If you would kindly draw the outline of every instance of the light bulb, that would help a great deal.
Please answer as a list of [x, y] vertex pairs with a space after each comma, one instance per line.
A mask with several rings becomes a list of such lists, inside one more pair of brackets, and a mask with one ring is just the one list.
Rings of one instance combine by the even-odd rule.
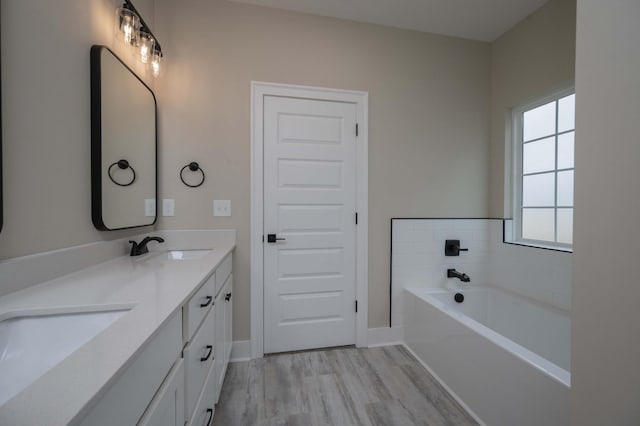
[[151, 35], [147, 32], [143, 30], [140, 37], [140, 59], [143, 64], [147, 64], [152, 55], [152, 53], [154, 50], [155, 41]]
[[123, 24], [124, 41], [129, 44], [131, 44], [132, 40], [133, 28], [131, 24], [131, 20], [129, 16], [125, 17], [125, 21]]
[[151, 64], [152, 68], [152, 73], [154, 77], [158, 77], [160, 73], [160, 62], [154, 59]]
[[116, 37], [127, 44], [137, 46], [140, 33], [140, 18], [131, 10], [123, 7], [116, 10]]
[[145, 64], [148, 62], [149, 56], [149, 49], [147, 45], [143, 44], [142, 43], [140, 52], [141, 56], [141, 62]]
[[163, 55], [158, 45], [155, 45], [152, 52], [151, 61], [151, 66], [152, 74], [154, 77], [158, 77], [160, 73], [161, 69], [161, 64], [163, 57]]

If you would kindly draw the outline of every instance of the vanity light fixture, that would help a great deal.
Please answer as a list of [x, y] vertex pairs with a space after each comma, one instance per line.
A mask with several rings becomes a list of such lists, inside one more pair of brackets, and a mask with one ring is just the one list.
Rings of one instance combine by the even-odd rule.
[[116, 37], [129, 45], [139, 48], [140, 58], [141, 62], [150, 67], [154, 77], [158, 77], [160, 73], [163, 56], [162, 49], [159, 43], [149, 27], [145, 22], [136, 9], [131, 0], [124, 0], [123, 5], [116, 10]]

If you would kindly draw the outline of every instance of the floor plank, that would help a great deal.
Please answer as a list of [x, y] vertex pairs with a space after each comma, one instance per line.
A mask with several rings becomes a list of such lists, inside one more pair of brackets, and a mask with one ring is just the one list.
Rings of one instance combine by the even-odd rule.
[[288, 426], [323, 426], [328, 425], [357, 426], [423, 425], [427, 426], [478, 425], [473, 419], [437, 382], [403, 346], [390, 346], [370, 349], [343, 348], [275, 355], [247, 362], [235, 363], [229, 365], [213, 424], [219, 426], [283, 425]]

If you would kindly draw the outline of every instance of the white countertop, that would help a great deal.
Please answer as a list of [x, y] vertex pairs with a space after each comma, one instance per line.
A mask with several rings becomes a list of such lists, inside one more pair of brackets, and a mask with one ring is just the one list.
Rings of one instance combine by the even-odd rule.
[[[0, 408], [0, 425], [63, 425], [80, 420], [95, 401], [101, 397], [122, 370], [127, 367], [134, 356], [166, 321], [175, 313], [206, 279], [212, 271], [235, 247], [235, 238], [217, 241], [212, 251], [201, 259], [173, 261], [149, 258], [160, 257], [157, 251], [138, 257], [120, 257], [82, 270], [5, 296], [0, 299], [0, 320], [10, 316], [61, 310], [67, 312], [77, 309], [84, 311], [89, 307], [95, 307], [99, 310], [128, 307], [133, 307], [107, 328], [47, 372]], [[178, 247], [162, 244], [157, 250], [200, 248], [206, 247]], [[42, 355], [47, 356], [45, 347]]]

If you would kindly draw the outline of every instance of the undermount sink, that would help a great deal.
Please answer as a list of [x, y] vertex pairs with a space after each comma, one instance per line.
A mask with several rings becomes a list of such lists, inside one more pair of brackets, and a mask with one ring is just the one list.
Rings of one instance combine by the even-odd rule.
[[88, 312], [61, 313], [40, 315], [24, 315], [16, 316], [0, 321], [0, 390], [0, 406], [24, 389], [76, 350], [82, 346], [126, 313], [131, 308], [122, 308], [115, 310], [107, 310]]
[[209, 249], [196, 249], [192, 250], [173, 250], [166, 252], [166, 258], [170, 260], [192, 260], [201, 259], [210, 253], [212, 251]]

